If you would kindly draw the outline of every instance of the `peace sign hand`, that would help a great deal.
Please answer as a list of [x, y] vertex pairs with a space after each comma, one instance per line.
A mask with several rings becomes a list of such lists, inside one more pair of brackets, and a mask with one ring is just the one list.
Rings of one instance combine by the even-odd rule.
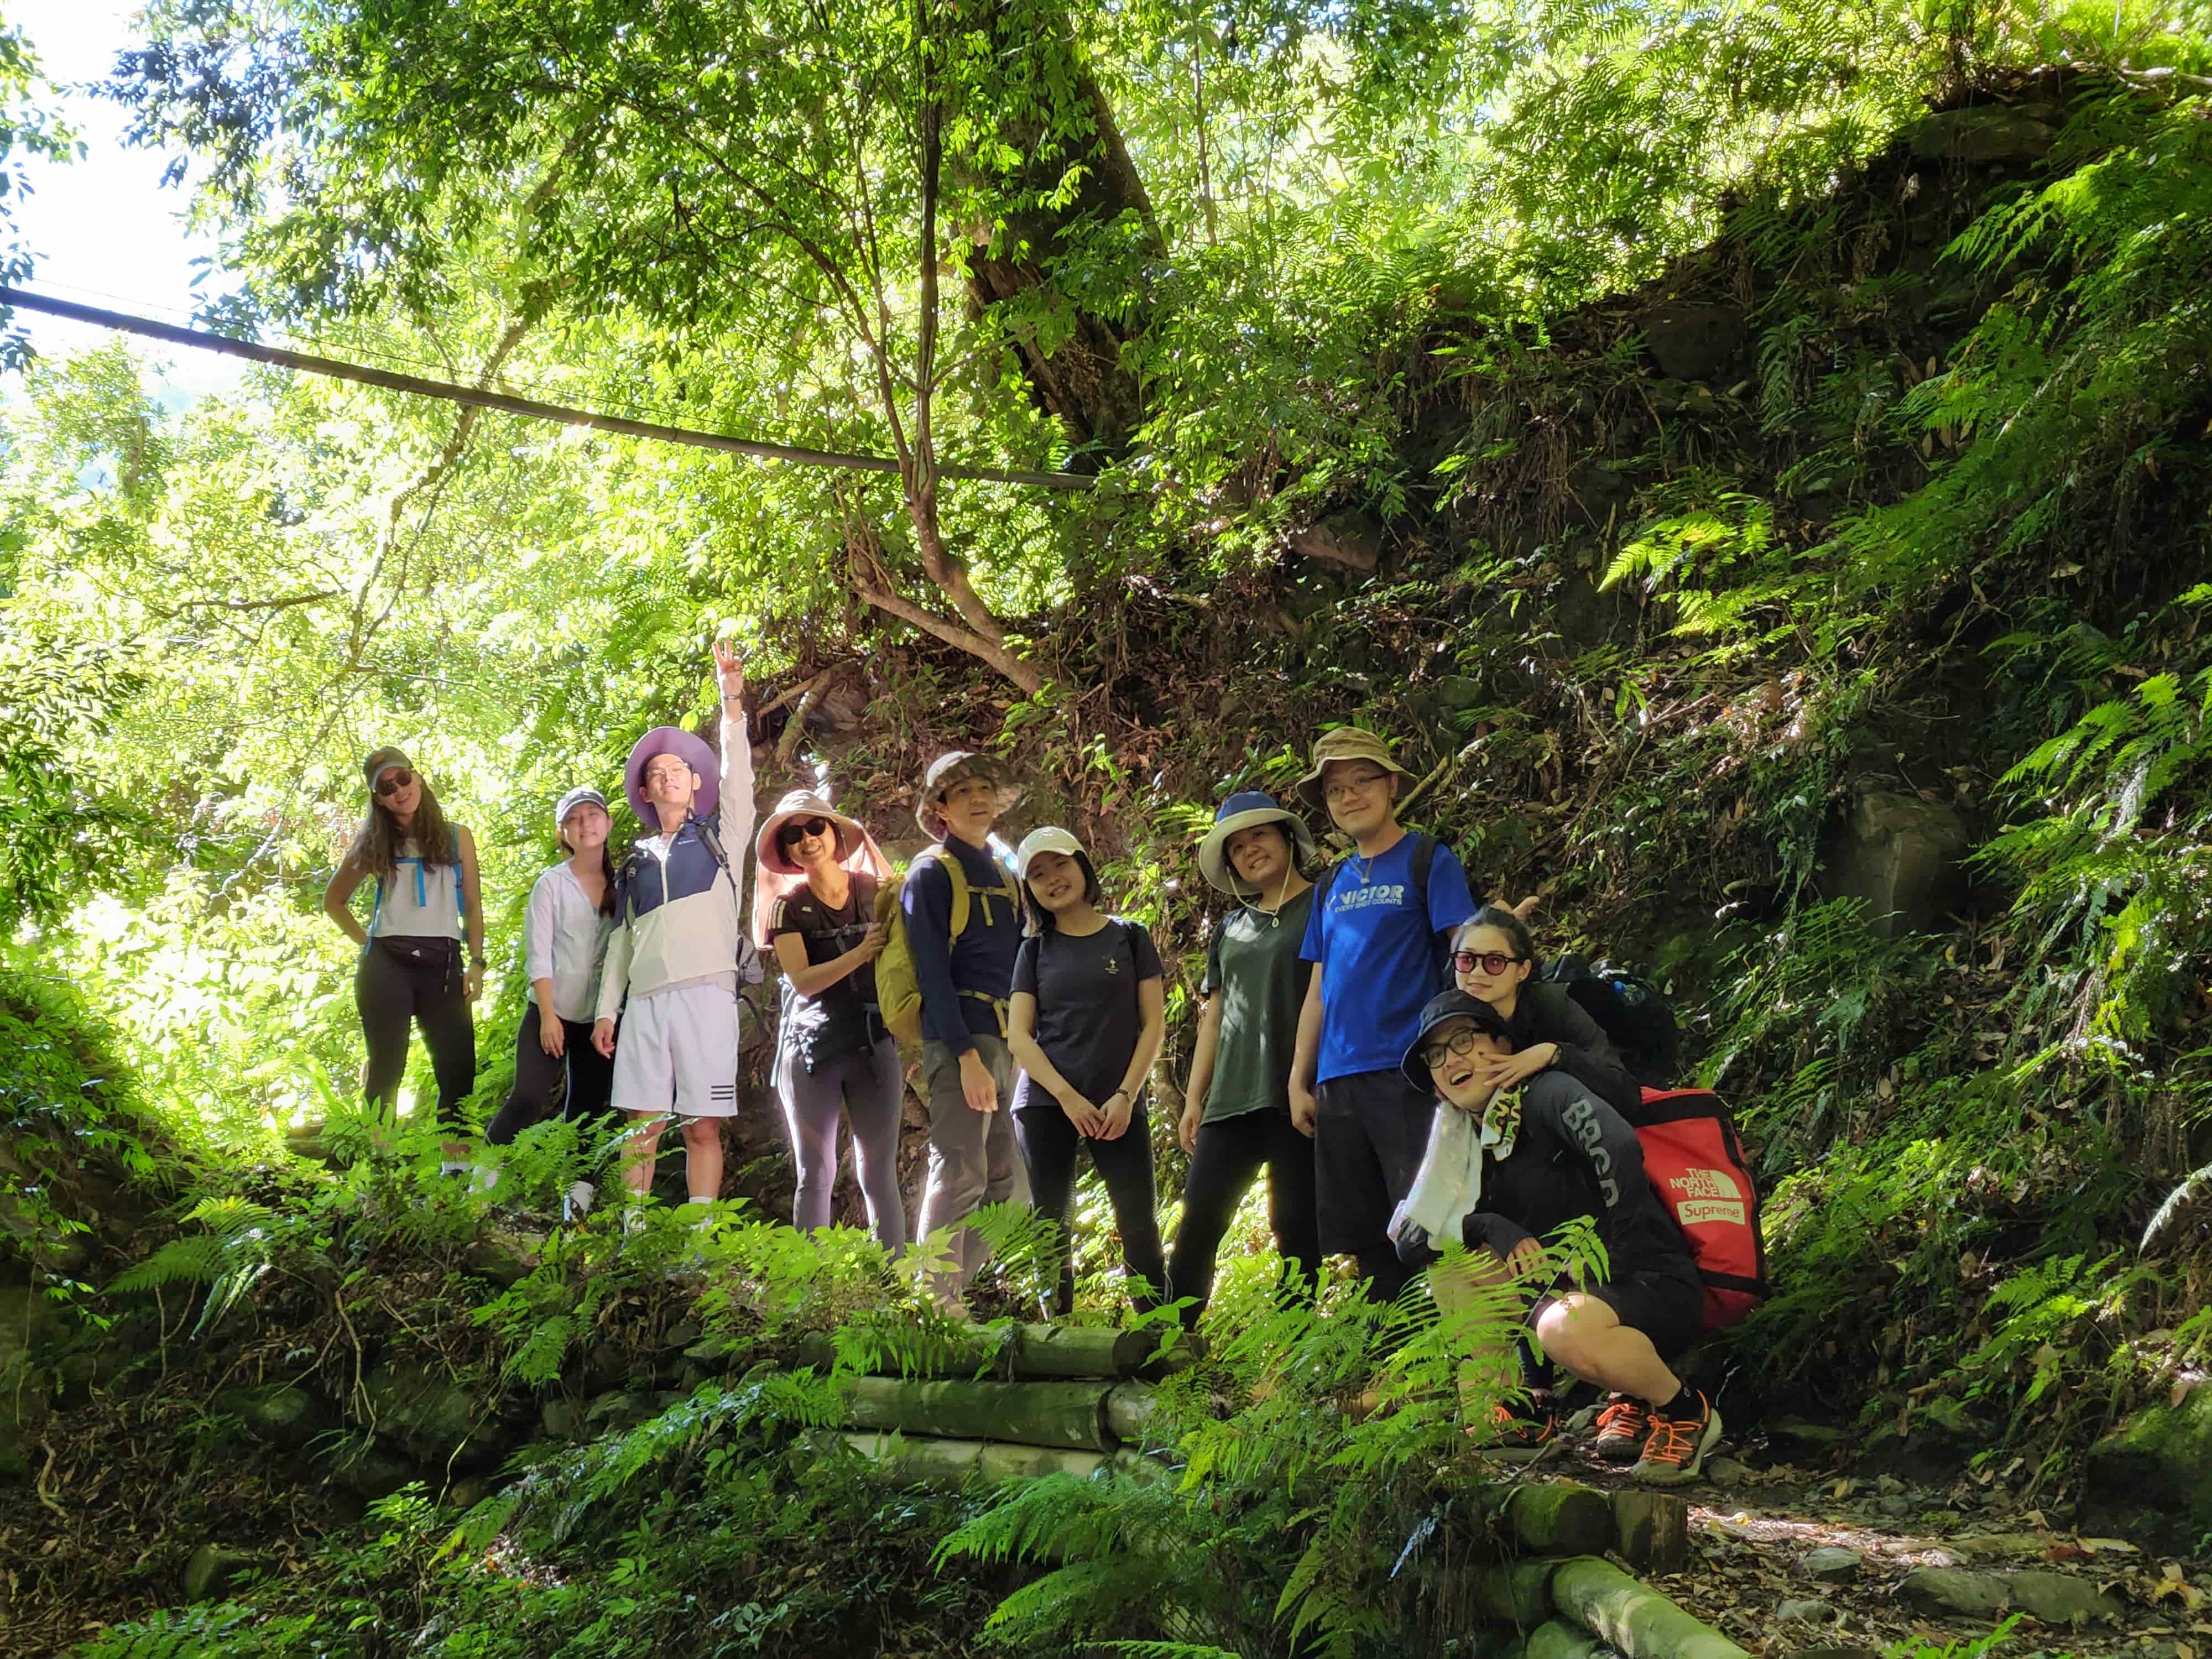
[[725, 700], [741, 698], [745, 683], [744, 659], [732, 642], [718, 639], [713, 645], [713, 658]]

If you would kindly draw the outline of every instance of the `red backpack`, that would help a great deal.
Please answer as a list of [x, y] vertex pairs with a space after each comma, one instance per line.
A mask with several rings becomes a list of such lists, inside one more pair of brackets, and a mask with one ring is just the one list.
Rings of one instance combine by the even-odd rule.
[[1646, 1087], [1642, 1091], [1644, 1105], [1634, 1126], [1642, 1147], [1647, 1178], [1687, 1239], [1705, 1288], [1704, 1328], [1716, 1330], [1734, 1325], [1771, 1293], [1761, 1229], [1759, 1195], [1730, 1113], [1715, 1093], [1702, 1090], [1658, 1091]]

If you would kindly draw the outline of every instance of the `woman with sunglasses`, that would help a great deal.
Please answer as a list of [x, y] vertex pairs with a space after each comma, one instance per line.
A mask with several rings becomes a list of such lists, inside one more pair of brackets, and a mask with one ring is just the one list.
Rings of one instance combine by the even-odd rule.
[[1640, 1087], [1596, 1021], [1560, 986], [1537, 979], [1542, 965], [1527, 924], [1514, 910], [1486, 905], [1456, 931], [1452, 940], [1452, 966], [1457, 988], [1492, 1007], [1503, 1018], [1513, 1052], [1485, 1060], [1482, 1080], [1486, 1087], [1511, 1088], [1555, 1066], [1632, 1123], [1639, 1117], [1642, 1098]]
[[[612, 821], [603, 793], [580, 786], [562, 794], [556, 806], [556, 838], [565, 858], [540, 875], [532, 889], [525, 919], [522, 965], [530, 988], [516, 1036], [514, 1079], [507, 1100], [484, 1133], [488, 1146], [505, 1146], [544, 1116], [556, 1087], [562, 1084], [562, 1121], [599, 1129], [617, 1121], [610, 1106], [613, 1063], [590, 1042], [601, 969], [617, 902], [616, 877], [608, 848]], [[580, 1178], [571, 1185], [564, 1206], [564, 1218], [581, 1218], [597, 1196], [594, 1184]]]
[[872, 963], [884, 945], [885, 930], [872, 919], [878, 887], [892, 872], [866, 828], [838, 813], [817, 793], [801, 790], [785, 796], [757, 837], [753, 925], [756, 944], [773, 951], [785, 978], [775, 1077], [798, 1169], [793, 1225], [805, 1231], [828, 1227], [837, 1170], [840, 1115], [851, 1125], [860, 1182], [875, 1240], [893, 1255], [904, 1249], [908, 1229], [896, 1170], [904, 1081], [896, 1047], [877, 1008]]
[[[477, 1057], [471, 1006], [482, 995], [485, 954], [477, 866], [472, 836], [465, 827], [449, 823], [426, 781], [400, 750], [386, 746], [371, 752], [362, 768], [371, 797], [368, 811], [324, 896], [324, 909], [362, 951], [356, 974], [356, 995], [367, 1048], [363, 1094], [374, 1108], [393, 1104], [405, 1070], [410, 1024], [420, 1025], [438, 1086], [437, 1121], [445, 1133], [442, 1170], [450, 1175], [467, 1172], [470, 1157], [459, 1108], [474, 1086]], [[349, 902], [362, 882], [374, 880], [373, 914], [366, 927], [350, 913]]]

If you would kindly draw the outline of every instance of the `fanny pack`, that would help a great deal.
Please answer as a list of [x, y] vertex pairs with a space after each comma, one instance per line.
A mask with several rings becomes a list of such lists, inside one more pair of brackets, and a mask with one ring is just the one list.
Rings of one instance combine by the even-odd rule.
[[459, 959], [459, 941], [448, 938], [380, 936], [372, 942], [400, 965], [424, 969], [451, 969]]

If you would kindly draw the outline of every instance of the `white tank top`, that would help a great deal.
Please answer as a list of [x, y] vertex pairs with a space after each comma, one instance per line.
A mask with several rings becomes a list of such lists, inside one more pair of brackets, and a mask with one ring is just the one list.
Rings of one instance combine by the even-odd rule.
[[392, 880], [377, 878], [376, 901], [368, 932], [371, 937], [427, 938], [464, 938], [459, 866], [426, 864], [415, 841], [404, 843]]

